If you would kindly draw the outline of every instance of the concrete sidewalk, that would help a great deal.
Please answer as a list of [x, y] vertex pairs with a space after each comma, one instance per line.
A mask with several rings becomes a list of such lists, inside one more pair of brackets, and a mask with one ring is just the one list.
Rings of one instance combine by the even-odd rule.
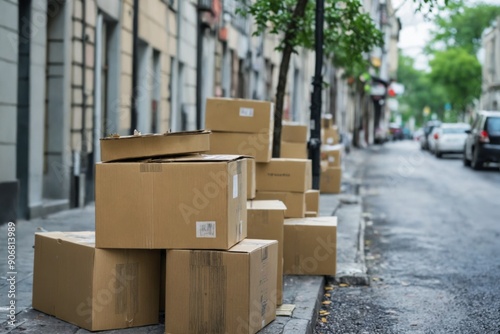
[[[58, 213], [45, 218], [28, 221], [19, 221], [16, 225], [16, 327], [8, 326], [7, 318], [9, 301], [7, 297], [9, 288], [5, 275], [10, 271], [7, 264], [7, 224], [0, 227], [0, 332], [15, 333], [91, 333], [83, 329], [32, 309], [31, 305], [34, 251], [34, 233], [38, 231], [74, 231], [95, 230], [95, 211], [93, 205], [80, 209], [74, 209]], [[337, 264], [337, 281], [352, 284], [368, 284], [363, 252], [364, 224], [362, 218], [362, 201], [357, 195], [358, 184], [361, 177], [359, 166], [363, 163], [362, 152], [355, 150], [344, 159], [343, 192], [337, 195], [323, 194], [320, 198], [320, 216], [338, 215]], [[280, 316], [259, 333], [268, 334], [288, 333], [313, 333], [323, 294], [325, 278], [321, 276], [285, 276], [284, 284], [284, 304], [295, 304], [296, 307], [291, 317]], [[103, 332], [100, 333], [164, 333], [164, 324]]]

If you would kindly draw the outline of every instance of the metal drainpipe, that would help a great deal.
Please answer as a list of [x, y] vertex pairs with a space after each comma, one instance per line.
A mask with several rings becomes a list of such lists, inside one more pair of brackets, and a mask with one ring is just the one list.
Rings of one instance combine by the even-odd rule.
[[133, 134], [135, 129], [137, 128], [138, 114], [136, 102], [137, 100], [137, 95], [138, 91], [137, 87], [138, 77], [137, 73], [138, 71], [137, 61], [138, 37], [138, 33], [139, 9], [139, 0], [134, 0], [134, 6], [133, 29], [133, 36], [132, 65], [132, 85], [131, 108], [131, 121], [130, 134]]
[[81, 121], [82, 125], [81, 134], [82, 139], [81, 145], [80, 166], [79, 177], [78, 206], [82, 207], [85, 202], [85, 178], [87, 171], [87, 149], [86, 116], [87, 107], [86, 78], [86, 67], [87, 63], [86, 58], [86, 44], [87, 40], [86, 35], [86, 0], [82, 0], [82, 117]]

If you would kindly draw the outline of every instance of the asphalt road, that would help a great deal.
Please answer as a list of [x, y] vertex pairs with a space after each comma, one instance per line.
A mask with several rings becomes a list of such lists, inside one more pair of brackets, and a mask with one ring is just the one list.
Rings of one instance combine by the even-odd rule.
[[335, 287], [324, 300], [332, 303], [323, 307], [323, 311], [330, 312], [319, 317], [316, 333], [500, 333], [500, 172], [498, 167], [475, 171], [463, 166], [460, 156], [438, 159], [427, 152], [422, 152], [416, 142], [404, 141], [377, 146], [366, 150], [367, 158], [364, 171], [362, 193], [366, 212], [372, 215], [367, 225], [365, 246], [367, 264], [372, 280], [370, 287]]

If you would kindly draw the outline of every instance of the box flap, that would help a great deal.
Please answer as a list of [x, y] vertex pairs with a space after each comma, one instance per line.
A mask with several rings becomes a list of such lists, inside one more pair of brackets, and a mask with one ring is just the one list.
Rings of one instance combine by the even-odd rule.
[[128, 135], [121, 136], [119, 135], [111, 135], [107, 137], [101, 138], [100, 139], [101, 141], [114, 140], [124, 140], [137, 138], [158, 137], [166, 137], [183, 136], [197, 134], [210, 134], [211, 130], [195, 130], [191, 131], [171, 132], [169, 132], [158, 134], [154, 134], [150, 133], [150, 134]]
[[249, 158], [248, 156], [240, 155], [214, 155], [198, 154], [193, 155], [187, 155], [161, 158], [157, 159], [150, 159], [143, 162], [158, 163], [181, 162], [225, 162], [232, 161]]
[[278, 200], [253, 200], [251, 201], [247, 201], [247, 210], [286, 210], [287, 208], [283, 202]]
[[251, 253], [261, 248], [266, 247], [274, 243], [278, 242], [274, 240], [251, 239], [247, 238], [243, 240], [228, 250], [228, 252], [243, 253]]
[[337, 226], [337, 217], [335, 216], [329, 216], [327, 217], [313, 217], [299, 218], [295, 218], [285, 219], [285, 225], [306, 225], [327, 226], [333, 226], [331, 225]]
[[40, 232], [34, 233], [51, 239], [53, 239], [78, 244], [94, 248], [95, 246], [95, 231], [64, 232], [56, 231], [54, 232]]

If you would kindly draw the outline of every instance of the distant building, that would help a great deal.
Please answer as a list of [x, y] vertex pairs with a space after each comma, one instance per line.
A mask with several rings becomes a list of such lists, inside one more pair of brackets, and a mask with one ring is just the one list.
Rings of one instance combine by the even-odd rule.
[[482, 81], [482, 92], [480, 102], [480, 108], [484, 110], [500, 110], [500, 17], [498, 17], [492, 27], [488, 29], [483, 33], [482, 42], [482, 47], [484, 50]]

